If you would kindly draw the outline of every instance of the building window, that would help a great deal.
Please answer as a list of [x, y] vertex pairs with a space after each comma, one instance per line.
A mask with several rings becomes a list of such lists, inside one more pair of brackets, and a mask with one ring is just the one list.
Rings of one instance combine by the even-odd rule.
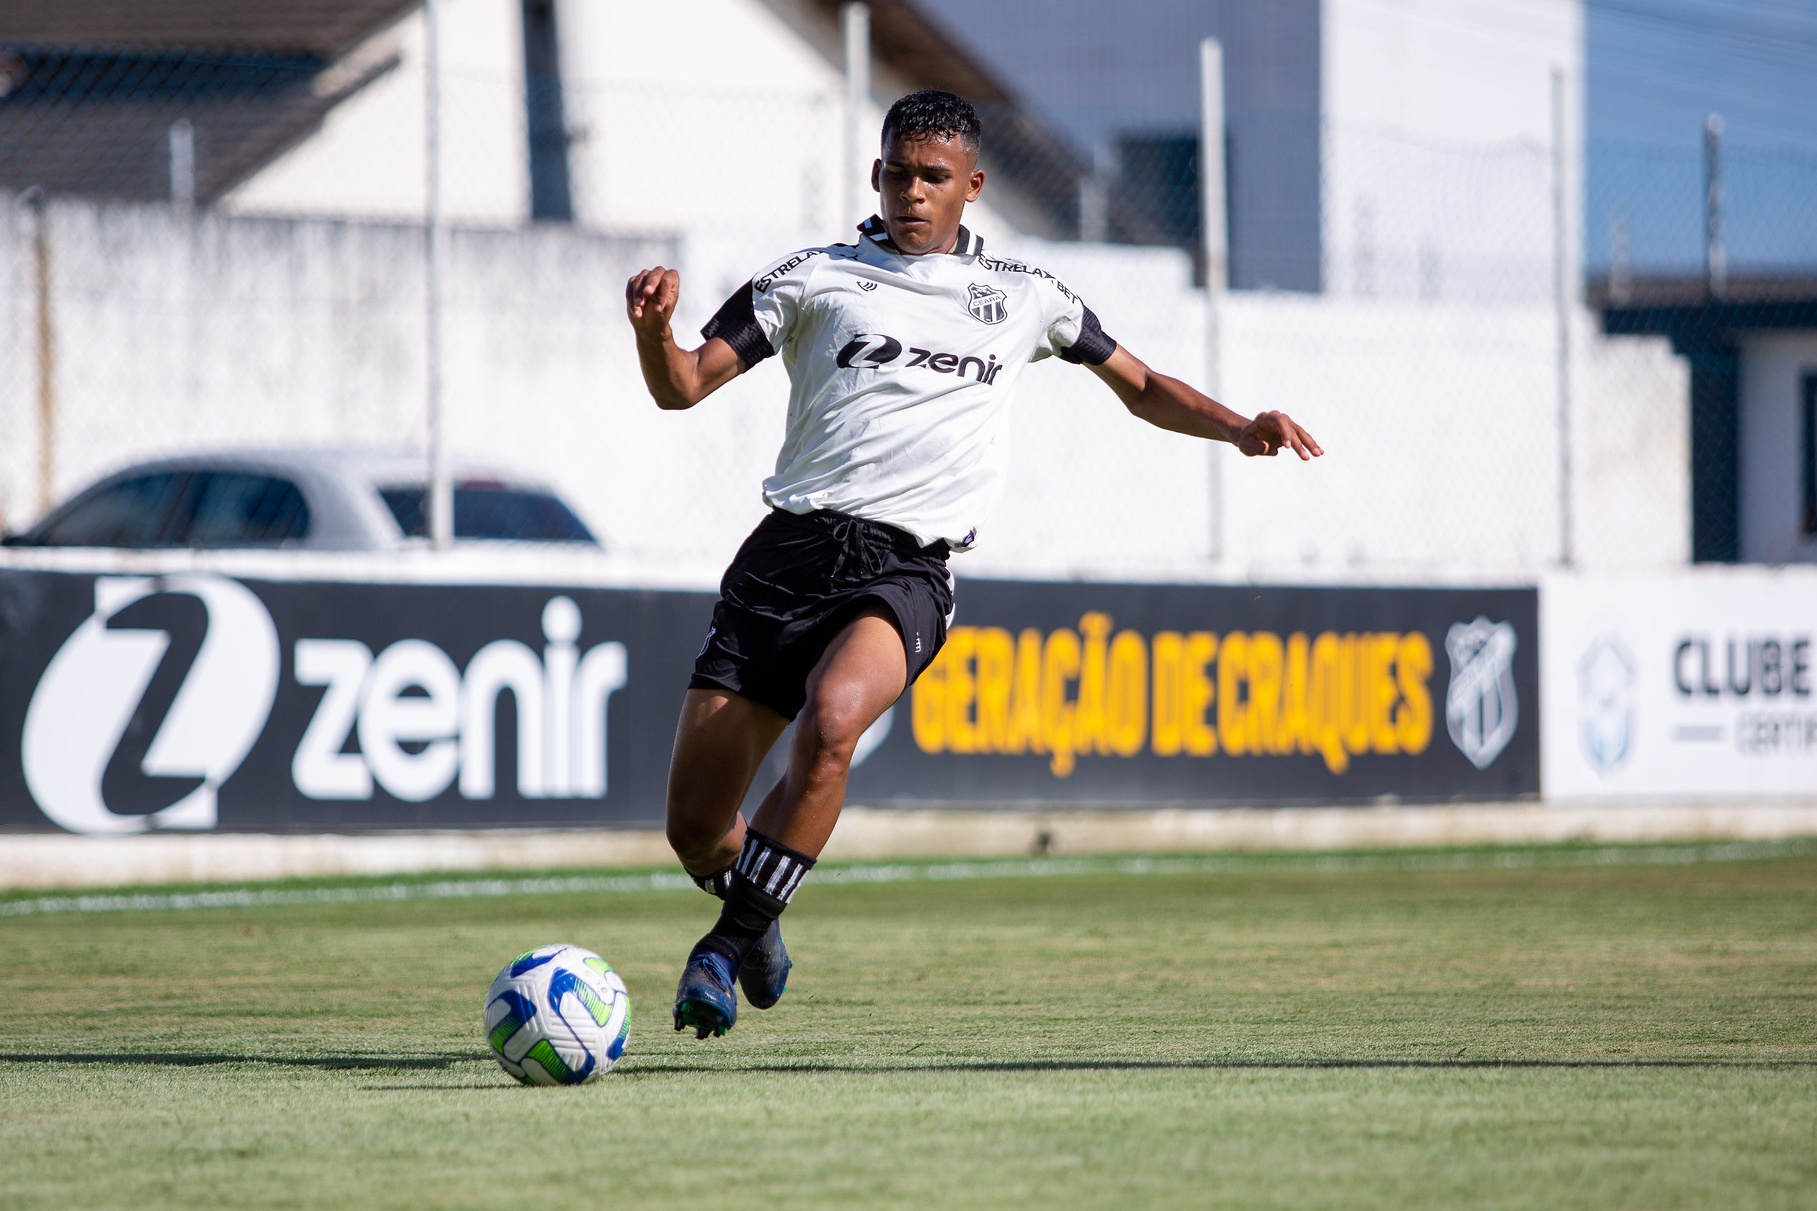
[[1802, 530], [1805, 535], [1817, 535], [1817, 372], [1807, 372], [1802, 379], [1802, 428], [1800, 449], [1802, 468]]

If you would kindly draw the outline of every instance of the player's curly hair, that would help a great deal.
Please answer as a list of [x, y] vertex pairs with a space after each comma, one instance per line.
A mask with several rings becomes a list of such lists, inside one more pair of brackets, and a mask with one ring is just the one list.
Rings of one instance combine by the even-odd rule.
[[975, 154], [980, 150], [982, 129], [979, 118], [972, 104], [959, 95], [939, 89], [922, 89], [901, 97], [891, 106], [884, 119], [881, 135], [884, 145], [898, 137], [913, 140], [928, 139], [949, 140], [957, 137], [968, 152]]

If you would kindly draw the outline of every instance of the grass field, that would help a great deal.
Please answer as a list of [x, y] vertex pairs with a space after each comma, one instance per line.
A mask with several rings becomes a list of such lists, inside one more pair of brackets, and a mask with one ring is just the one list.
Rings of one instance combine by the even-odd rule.
[[[798, 968], [788, 998], [713, 1043], [673, 1034], [666, 1019], [678, 962], [714, 911], [699, 892], [656, 888], [397, 900], [309, 903], [307, 885], [231, 907], [91, 912], [0, 911], [0, 1206], [1178, 1207], [1817, 1207], [1817, 855], [1797, 845], [1758, 859], [1688, 862], [1684, 851], [1478, 853], [940, 870], [817, 872], [785, 920]], [[495, 1067], [478, 1036], [479, 997], [504, 960], [549, 940], [595, 947], [624, 972], [638, 1015], [627, 1060], [609, 1077], [581, 1089], [521, 1089]]]

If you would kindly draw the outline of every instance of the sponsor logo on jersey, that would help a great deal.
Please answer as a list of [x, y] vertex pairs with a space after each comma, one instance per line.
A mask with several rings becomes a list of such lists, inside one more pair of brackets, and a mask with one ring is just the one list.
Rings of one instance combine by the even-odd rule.
[[757, 292], [765, 292], [780, 279], [807, 262], [813, 257], [823, 254], [824, 249], [809, 249], [795, 254], [760, 277], [753, 279], [752, 286]]
[[989, 354], [987, 358], [936, 351], [917, 347], [907, 347], [898, 339], [887, 335], [861, 333], [851, 339], [836, 355], [836, 365], [843, 369], [879, 369], [894, 365], [907, 354], [907, 361], [901, 361], [900, 369], [927, 369], [939, 374], [953, 374], [985, 384], [992, 384], [1002, 367], [995, 354]]
[[996, 287], [972, 282], [968, 288], [968, 298], [967, 309], [973, 317], [986, 324], [994, 325], [1000, 323], [1006, 318], [1005, 293]]
[[978, 267], [993, 271], [1025, 274], [1051, 282], [1061, 295], [1070, 302], [1079, 302], [1078, 296], [1056, 277], [1046, 271], [1022, 262], [990, 257], [980, 254], [977, 259]]

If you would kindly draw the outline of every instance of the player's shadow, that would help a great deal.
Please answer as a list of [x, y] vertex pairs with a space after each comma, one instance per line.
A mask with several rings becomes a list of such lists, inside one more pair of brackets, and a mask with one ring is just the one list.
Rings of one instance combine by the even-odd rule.
[[948, 1073], [1135, 1072], [1182, 1070], [1221, 1071], [1364, 1070], [1449, 1070], [1732, 1069], [1817, 1068], [1817, 1060], [1687, 1059], [1655, 1058], [1601, 1059], [1331, 1058], [1266, 1060], [1256, 1059], [954, 1061], [922, 1063], [888, 1061], [837, 1063], [775, 1063], [744, 1065], [645, 1062], [629, 1056], [620, 1071], [626, 1075], [730, 1073], [873, 1075], [879, 1073]]
[[0, 1063], [191, 1067], [251, 1064], [337, 1070], [444, 1070], [456, 1064], [483, 1061], [487, 1056], [470, 1052], [425, 1054], [402, 1056], [346, 1055], [303, 1056], [259, 1055], [195, 1052], [191, 1053], [0, 1053]]

